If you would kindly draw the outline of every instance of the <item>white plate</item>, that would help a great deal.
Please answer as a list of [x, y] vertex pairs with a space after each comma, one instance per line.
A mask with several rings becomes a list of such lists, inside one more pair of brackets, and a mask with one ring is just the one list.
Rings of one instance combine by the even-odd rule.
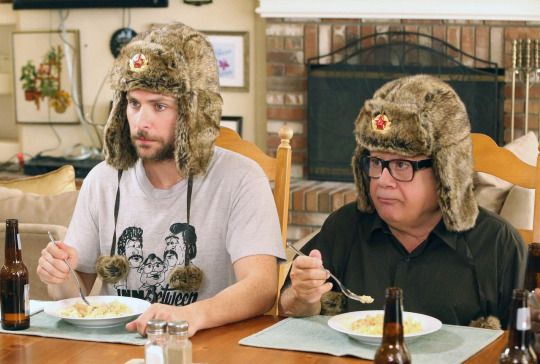
[[[337, 315], [329, 319], [328, 324], [334, 330], [347, 334], [352, 338], [369, 345], [379, 345], [383, 335], [372, 335], [359, 333], [352, 330], [352, 323], [357, 320], [369, 315], [373, 316], [379, 314], [384, 314], [384, 310], [368, 310], [364, 311], [356, 311]], [[422, 328], [421, 332], [410, 334], [405, 334], [404, 336], [407, 341], [410, 341], [424, 335], [438, 331], [442, 326], [441, 321], [428, 315], [410, 312], [403, 312], [403, 319], [411, 318], [420, 323]]]
[[60, 314], [60, 311], [69, 307], [77, 302], [82, 302], [81, 297], [61, 300], [49, 303], [43, 311], [47, 314], [62, 319], [69, 323], [80, 327], [99, 328], [116, 326], [133, 320], [147, 309], [151, 304], [147, 301], [140, 299], [130, 297], [116, 296], [88, 296], [87, 298], [91, 304], [107, 303], [113, 301], [117, 301], [126, 305], [131, 309], [131, 313], [116, 317], [104, 318], [79, 318], [67, 317]]

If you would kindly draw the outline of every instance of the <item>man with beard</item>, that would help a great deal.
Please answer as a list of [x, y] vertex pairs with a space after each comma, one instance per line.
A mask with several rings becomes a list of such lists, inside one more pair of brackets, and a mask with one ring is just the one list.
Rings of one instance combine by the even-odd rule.
[[[148, 320], [159, 319], [170, 321], [188, 320], [190, 336], [201, 329], [213, 327], [259, 315], [271, 308], [275, 300], [278, 275], [277, 260], [284, 257], [277, 214], [268, 180], [258, 165], [252, 160], [214, 145], [219, 132], [222, 102], [219, 92], [217, 64], [210, 44], [202, 34], [182, 24], [172, 24], [139, 35], [123, 49], [113, 66], [110, 78], [114, 92], [113, 107], [104, 132], [106, 161], [95, 167], [84, 180], [73, 216], [64, 241], [57, 247], [51, 243], [42, 252], [37, 271], [54, 299], [77, 296], [78, 292], [70, 277], [64, 258], [76, 269], [88, 291], [98, 276], [104, 281], [101, 294], [141, 297], [141, 281], [147, 291], [162, 292], [146, 298], [154, 304], [136, 320], [125, 325], [128, 331], [137, 330], [144, 335]], [[134, 226], [141, 231], [144, 239], [142, 253], [146, 265], [131, 270], [124, 251], [117, 246], [116, 234]], [[169, 273], [160, 257], [166, 256], [166, 237], [178, 231], [168, 229], [183, 226], [183, 239], [188, 234], [192, 246], [187, 246], [185, 254], [190, 258], [175, 260], [176, 267]], [[117, 292], [113, 286], [119, 283], [127, 288]], [[160, 279], [147, 279], [151, 273]], [[156, 261], [150, 265], [150, 256]]]

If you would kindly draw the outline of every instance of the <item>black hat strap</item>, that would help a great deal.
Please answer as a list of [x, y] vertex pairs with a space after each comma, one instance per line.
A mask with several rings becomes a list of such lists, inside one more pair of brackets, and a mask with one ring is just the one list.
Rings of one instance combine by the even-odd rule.
[[[116, 195], [115, 199], [114, 214], [114, 229], [112, 242], [110, 256], [114, 256], [116, 249], [116, 231], [118, 215], [119, 211], [120, 195], [120, 182], [123, 170], [118, 170], [118, 183]], [[190, 217], [190, 206], [192, 191], [193, 182], [193, 178], [191, 175], [188, 177], [187, 200], [187, 222], [189, 225]]]
[[120, 182], [123, 171], [124, 170], [118, 170], [118, 183], [115, 201], [114, 212], [114, 229], [112, 242], [110, 256], [114, 256], [115, 255], [116, 245], [116, 231], [120, 199]]
[[188, 226], [190, 222], [190, 205], [192, 192], [193, 178], [191, 175], [188, 178], [187, 197], [187, 222]]

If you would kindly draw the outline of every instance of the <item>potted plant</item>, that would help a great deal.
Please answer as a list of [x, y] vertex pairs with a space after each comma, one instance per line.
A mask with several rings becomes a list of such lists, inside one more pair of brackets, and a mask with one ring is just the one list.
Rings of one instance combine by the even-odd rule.
[[37, 75], [35, 66], [30, 59], [21, 69], [21, 74], [20, 81], [22, 81], [22, 88], [25, 92], [25, 99], [28, 101], [32, 101], [38, 98], [36, 86], [36, 79]]

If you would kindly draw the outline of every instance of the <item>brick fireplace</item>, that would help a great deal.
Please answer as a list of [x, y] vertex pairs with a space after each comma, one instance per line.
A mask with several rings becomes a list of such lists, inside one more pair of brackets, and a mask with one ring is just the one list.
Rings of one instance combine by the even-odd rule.
[[[540, 22], [536, 21], [391, 19], [324, 19], [266, 18], [267, 92], [266, 96], [267, 110], [268, 151], [273, 152], [279, 143], [277, 132], [285, 121], [295, 132], [292, 140], [293, 156], [293, 182], [291, 188], [291, 202], [289, 236], [293, 241], [318, 228], [329, 213], [346, 203], [354, 200], [354, 186], [350, 183], [306, 181], [307, 155], [307, 132], [309, 125], [306, 106], [307, 94], [306, 62], [310, 58], [327, 54], [362, 36], [393, 31], [405, 31], [425, 34], [444, 40], [462, 51], [481, 59], [489, 60], [506, 69], [506, 84], [504, 88], [504, 141], [508, 142], [510, 137], [512, 43], [514, 39], [540, 39]], [[534, 83], [529, 90], [529, 130], [538, 131], [540, 112], [540, 85]], [[523, 134], [525, 111], [525, 88], [522, 82], [516, 82], [515, 127], [516, 136]], [[457, 59], [474, 68], [474, 61], [467, 59]]]

